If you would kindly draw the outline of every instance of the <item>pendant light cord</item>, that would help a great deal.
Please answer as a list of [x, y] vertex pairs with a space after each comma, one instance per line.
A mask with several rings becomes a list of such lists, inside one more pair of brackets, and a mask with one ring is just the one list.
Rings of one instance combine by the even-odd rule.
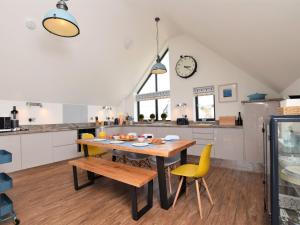
[[156, 19], [155, 17], [156, 25], [156, 30], [157, 30], [156, 34], [156, 38], [157, 44], [156, 42], [157, 46], [157, 61], [160, 61], [159, 52], [159, 30], [158, 23], [160, 19], [157, 17]]

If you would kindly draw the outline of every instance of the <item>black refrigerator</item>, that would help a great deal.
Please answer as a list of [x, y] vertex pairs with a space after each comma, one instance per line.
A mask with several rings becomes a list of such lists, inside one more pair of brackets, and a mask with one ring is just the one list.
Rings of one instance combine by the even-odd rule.
[[270, 122], [270, 197], [270, 205], [271, 221], [272, 225], [300, 225], [300, 116], [272, 116]]

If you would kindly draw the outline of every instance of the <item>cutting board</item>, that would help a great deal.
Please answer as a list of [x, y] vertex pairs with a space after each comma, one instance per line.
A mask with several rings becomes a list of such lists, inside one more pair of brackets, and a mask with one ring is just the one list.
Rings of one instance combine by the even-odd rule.
[[219, 119], [219, 125], [224, 126], [233, 126], [235, 125], [236, 117], [234, 116], [220, 116]]

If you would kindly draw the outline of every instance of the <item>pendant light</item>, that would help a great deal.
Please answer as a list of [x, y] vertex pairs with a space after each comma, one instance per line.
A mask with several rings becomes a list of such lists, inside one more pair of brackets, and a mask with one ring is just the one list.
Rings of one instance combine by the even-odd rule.
[[51, 10], [47, 12], [42, 23], [45, 29], [49, 32], [55, 35], [63, 37], [74, 37], [80, 34], [80, 31], [76, 20], [68, 11], [68, 7], [66, 3], [67, 0], [59, 0], [57, 4], [56, 5], [57, 8]]
[[158, 23], [160, 20], [159, 16], [158, 18], [157, 16], [155, 19], [156, 24], [156, 28], [157, 32], [156, 33], [157, 49], [157, 57], [155, 65], [154, 64], [151, 70], [151, 73], [154, 74], [163, 74], [167, 72], [167, 70], [165, 66], [165, 65], [162, 64], [159, 56], [159, 36]]

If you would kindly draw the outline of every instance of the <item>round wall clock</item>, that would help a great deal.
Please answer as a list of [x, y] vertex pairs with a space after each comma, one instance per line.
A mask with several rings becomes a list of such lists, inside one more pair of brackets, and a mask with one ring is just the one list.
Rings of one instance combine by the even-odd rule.
[[176, 65], [175, 69], [178, 76], [182, 78], [188, 78], [192, 76], [197, 70], [197, 61], [191, 56], [181, 56]]

